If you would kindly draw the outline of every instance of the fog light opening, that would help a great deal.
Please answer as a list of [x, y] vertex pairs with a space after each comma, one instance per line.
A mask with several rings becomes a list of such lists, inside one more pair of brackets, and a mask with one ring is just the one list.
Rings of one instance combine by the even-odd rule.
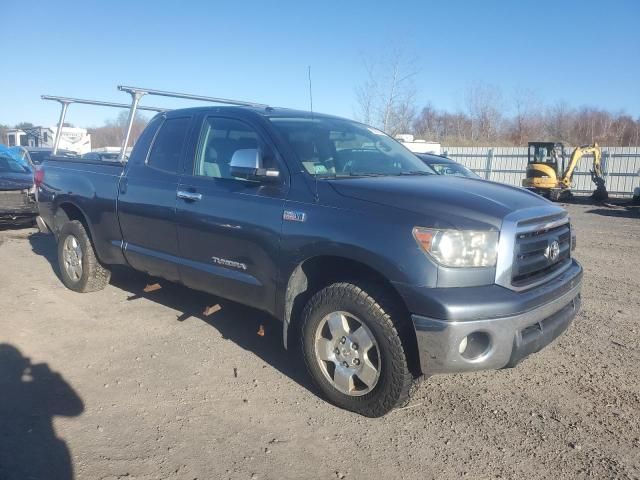
[[489, 335], [487, 333], [478, 331], [479, 332], [473, 332], [462, 339], [459, 345], [459, 352], [462, 356], [464, 358], [468, 360], [474, 360], [481, 357], [487, 353], [491, 344]]
[[459, 345], [459, 353], [462, 354], [464, 353], [468, 345], [468, 338], [466, 335], [462, 340]]

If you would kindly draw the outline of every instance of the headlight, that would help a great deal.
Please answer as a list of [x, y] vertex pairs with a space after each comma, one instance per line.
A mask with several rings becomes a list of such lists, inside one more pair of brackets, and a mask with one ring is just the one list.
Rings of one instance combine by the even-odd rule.
[[499, 235], [498, 231], [447, 230], [430, 229], [416, 226], [413, 230], [413, 235], [420, 247], [438, 263], [447, 267], [490, 267], [495, 266], [497, 258], [497, 250]]

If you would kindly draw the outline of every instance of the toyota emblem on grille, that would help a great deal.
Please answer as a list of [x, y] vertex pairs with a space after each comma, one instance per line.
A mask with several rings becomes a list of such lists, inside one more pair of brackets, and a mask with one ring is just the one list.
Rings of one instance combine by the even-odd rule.
[[545, 252], [545, 256], [552, 262], [554, 262], [558, 259], [560, 252], [560, 246], [557, 240], [553, 240], [548, 246]]

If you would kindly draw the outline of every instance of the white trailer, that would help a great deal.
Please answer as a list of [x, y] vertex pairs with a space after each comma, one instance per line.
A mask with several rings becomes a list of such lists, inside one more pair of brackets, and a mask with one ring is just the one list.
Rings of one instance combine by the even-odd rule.
[[[13, 129], [7, 131], [7, 142], [8, 146], [37, 147], [49, 147], [53, 148], [58, 126], [46, 127], [39, 126], [22, 129]], [[85, 128], [67, 127], [62, 127], [59, 148], [62, 150], [66, 150], [74, 152], [80, 155], [91, 151], [91, 137]]]

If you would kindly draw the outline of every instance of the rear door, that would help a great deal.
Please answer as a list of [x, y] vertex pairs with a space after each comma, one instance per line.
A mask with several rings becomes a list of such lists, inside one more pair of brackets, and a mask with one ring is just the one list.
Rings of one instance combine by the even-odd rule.
[[[200, 123], [198, 146], [192, 162], [185, 162], [186, 171], [180, 181], [177, 207], [178, 237], [182, 260], [181, 273], [183, 283], [191, 287], [273, 312], [284, 200], [288, 189], [288, 171], [260, 125], [221, 116], [206, 116]], [[264, 168], [277, 168], [280, 173], [279, 180], [272, 183], [261, 183], [235, 178], [230, 175], [229, 161], [236, 150], [259, 148], [264, 156]]]
[[129, 162], [125, 177], [120, 180], [118, 203], [118, 214], [124, 242], [125, 258], [135, 268], [174, 281], [179, 280], [178, 258], [179, 254], [176, 227], [176, 192], [189, 132], [193, 118], [189, 116], [166, 117], [160, 116], [154, 119], [155, 124], [149, 126], [137, 144]]

